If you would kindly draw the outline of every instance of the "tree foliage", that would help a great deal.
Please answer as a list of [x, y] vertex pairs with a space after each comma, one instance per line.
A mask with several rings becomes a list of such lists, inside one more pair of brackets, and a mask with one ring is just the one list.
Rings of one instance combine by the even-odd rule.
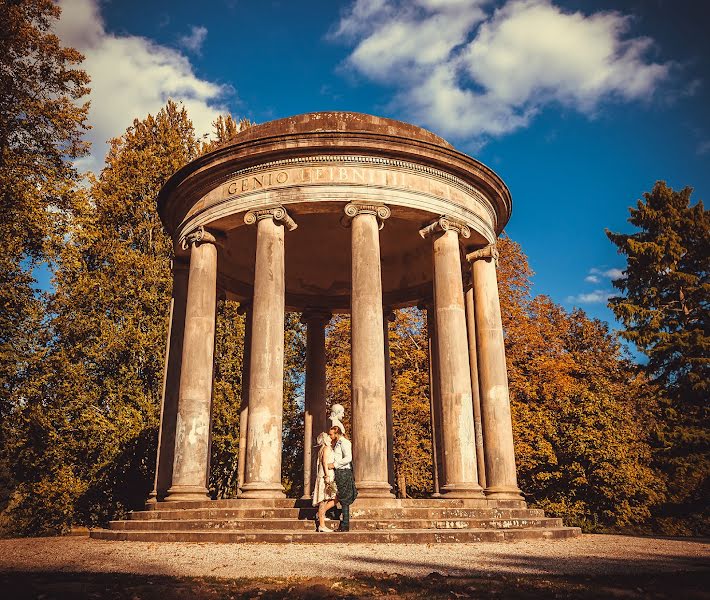
[[648, 368], [672, 395], [684, 402], [705, 405], [710, 394], [710, 212], [704, 209], [702, 200], [691, 206], [691, 187], [675, 192], [663, 182], [657, 182], [652, 190], [630, 210], [629, 222], [640, 230], [632, 234], [606, 232], [609, 238], [626, 257], [627, 266], [622, 277], [613, 283], [623, 294], [610, 300], [610, 306], [625, 328], [622, 334], [649, 357]]
[[528, 263], [517, 244], [505, 238], [501, 243], [500, 286], [506, 336], [506, 348], [520, 486], [534, 504], [589, 530], [642, 524], [650, 518], [652, 507], [663, 499], [663, 481], [652, 469], [650, 430], [655, 420], [653, 390], [644, 377], [623, 355], [617, 341], [602, 322], [590, 319], [581, 311], [567, 312], [544, 296], [529, 298]]
[[[86, 128], [87, 104], [77, 104], [88, 92], [88, 75], [78, 67], [83, 58], [75, 49], [63, 47], [51, 30], [52, 23], [59, 17], [60, 10], [52, 0], [28, 0], [21, 2], [0, 0], [0, 210], [0, 237], [3, 241], [3, 250], [0, 254], [0, 448], [9, 444], [8, 418], [37, 359], [42, 344], [41, 333], [45, 307], [35, 288], [33, 269], [43, 262], [52, 260], [65, 230], [65, 215], [71, 207], [78, 174], [71, 161], [84, 155], [88, 146], [80, 140]], [[7, 453], [0, 455], [0, 511], [4, 508], [14, 485]]]
[[660, 180], [630, 211], [629, 222], [638, 229], [633, 234], [606, 233], [627, 261], [624, 277], [613, 282], [622, 295], [610, 300], [610, 306], [625, 328], [621, 333], [649, 357], [645, 371], [661, 386], [661, 422], [656, 431], [655, 458], [657, 468], [667, 478], [668, 498], [656, 515], [667, 533], [708, 532], [710, 520], [707, 507], [710, 494], [710, 435], [707, 430], [710, 389], [710, 215], [701, 201], [691, 204], [691, 188], [675, 191]]

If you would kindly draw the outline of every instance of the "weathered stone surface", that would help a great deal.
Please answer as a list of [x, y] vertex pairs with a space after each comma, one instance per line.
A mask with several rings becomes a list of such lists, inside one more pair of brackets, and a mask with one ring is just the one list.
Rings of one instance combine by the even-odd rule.
[[474, 294], [475, 332], [478, 351], [478, 372], [480, 387], [486, 475], [486, 495], [491, 498], [512, 499], [522, 498], [517, 481], [505, 355], [504, 341], [496, 272], [497, 251], [493, 245], [466, 256], [471, 263]]
[[214, 237], [201, 229], [187, 244], [191, 247], [180, 379], [180, 387], [175, 432], [175, 447], [172, 482], [166, 499], [176, 501], [206, 499], [209, 458], [209, 446], [213, 372], [213, 360], [215, 332], [217, 253]]

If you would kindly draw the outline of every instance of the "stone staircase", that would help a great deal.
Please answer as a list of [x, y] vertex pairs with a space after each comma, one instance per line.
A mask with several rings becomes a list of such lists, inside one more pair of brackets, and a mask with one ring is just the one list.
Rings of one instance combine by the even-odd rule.
[[[581, 535], [581, 529], [574, 527], [564, 527], [561, 519], [545, 517], [543, 510], [527, 508], [525, 501], [431, 499], [413, 500], [360, 498], [351, 507], [351, 527], [348, 533], [318, 533], [315, 528], [316, 511], [307, 500], [242, 499], [195, 502], [163, 502], [147, 505], [147, 510], [130, 513], [130, 519], [110, 522], [110, 529], [91, 531], [91, 537], [96, 539], [159, 542], [217, 542], [234, 543], [251, 542], [274, 543], [298, 542], [307, 543], [342, 543], [344, 539], [349, 543], [440, 543], [502, 541], [569, 538]], [[337, 521], [328, 521], [328, 527], [337, 528]]]

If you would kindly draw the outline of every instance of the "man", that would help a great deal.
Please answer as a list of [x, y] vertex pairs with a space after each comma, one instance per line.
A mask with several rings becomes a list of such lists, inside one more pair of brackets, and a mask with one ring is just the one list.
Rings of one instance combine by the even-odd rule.
[[352, 467], [352, 443], [345, 437], [343, 425], [338, 420], [338, 424], [330, 428], [329, 433], [331, 440], [334, 445], [334, 462], [329, 464], [327, 467], [335, 469], [335, 478], [337, 489], [337, 495], [336, 500], [342, 505], [342, 520], [338, 531], [343, 532], [349, 531], [350, 517], [350, 506], [357, 497], [357, 491], [354, 484], [354, 479]]

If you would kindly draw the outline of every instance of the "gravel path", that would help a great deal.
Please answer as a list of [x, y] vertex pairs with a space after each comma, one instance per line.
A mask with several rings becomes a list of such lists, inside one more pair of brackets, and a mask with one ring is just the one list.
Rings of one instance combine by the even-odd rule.
[[[678, 539], [599, 535], [585, 535], [580, 538], [556, 541], [526, 541], [507, 543], [415, 545], [373, 544], [347, 544], [346, 537], [340, 545], [209, 544], [191, 543], [147, 543], [100, 541], [82, 537], [45, 538], [0, 540], [0, 572], [23, 571], [107, 573], [127, 573], [151, 575], [234, 578], [287, 577], [344, 577], [369, 573], [380, 573], [419, 576], [436, 572], [447, 575], [522, 574], [551, 575], [650, 574], [702, 571], [710, 574], [710, 540]], [[331, 564], [330, 572], [323, 573], [322, 564]]]

